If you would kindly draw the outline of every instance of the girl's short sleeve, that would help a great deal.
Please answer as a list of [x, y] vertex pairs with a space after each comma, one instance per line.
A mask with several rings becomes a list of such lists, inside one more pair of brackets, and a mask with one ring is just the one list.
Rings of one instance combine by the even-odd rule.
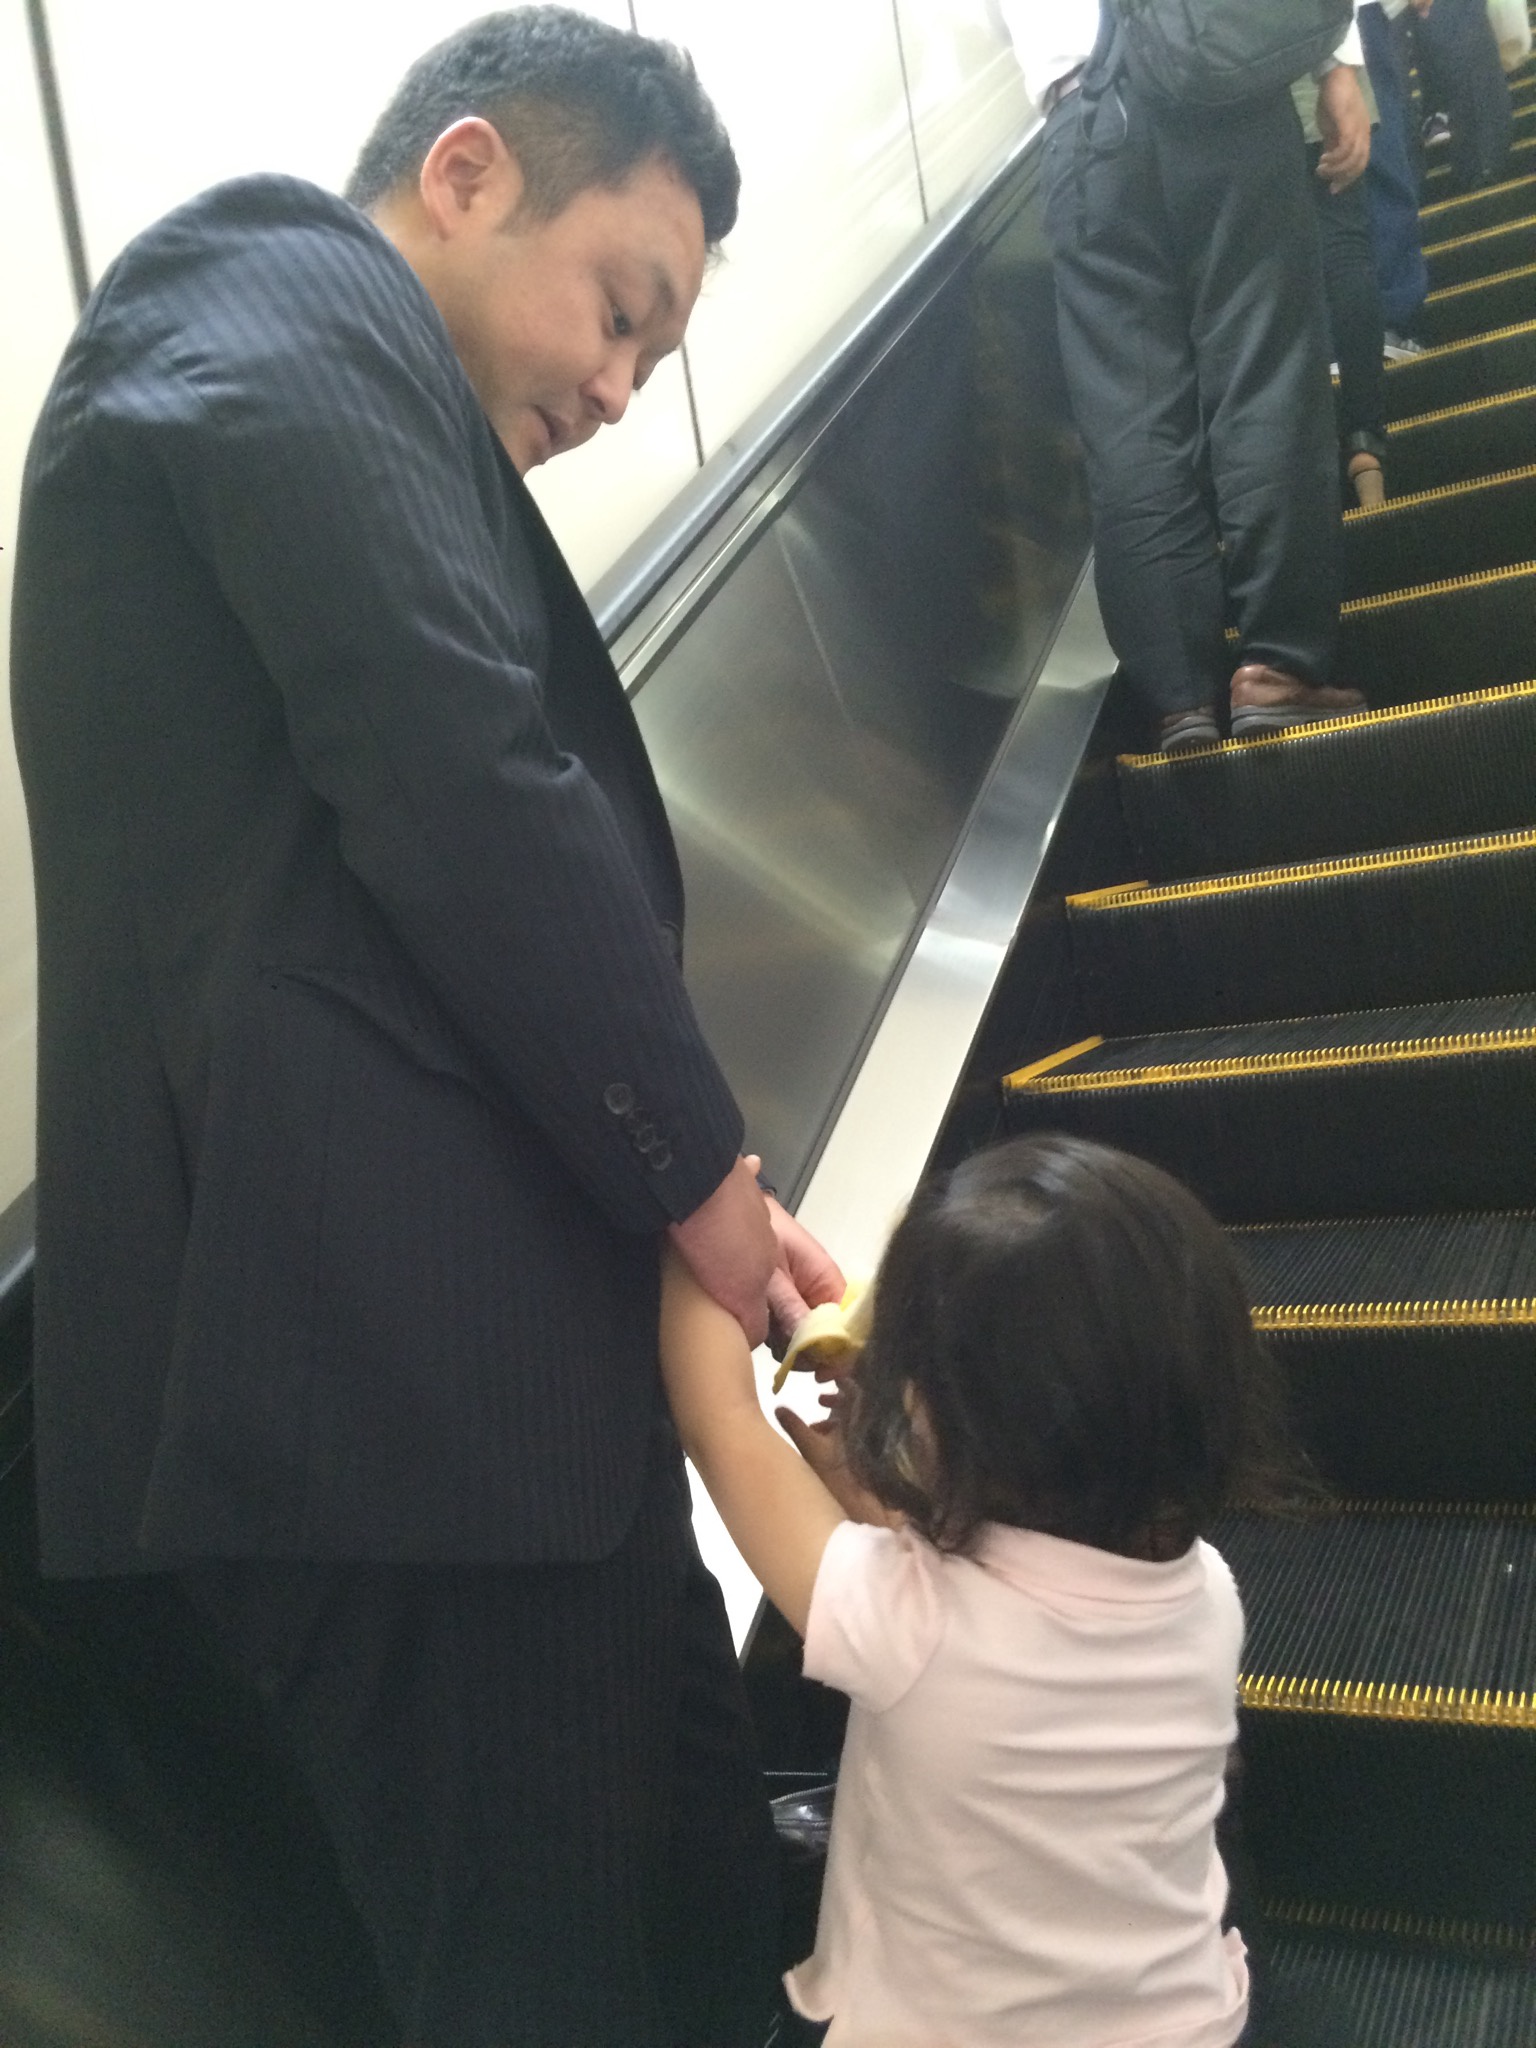
[[805, 1637], [804, 1674], [848, 1694], [858, 1704], [876, 1713], [888, 1709], [904, 1695], [932, 1657], [942, 1630], [941, 1576], [944, 1560], [932, 1547], [911, 1533], [850, 1522], [838, 1526], [827, 1543], [814, 1584]]

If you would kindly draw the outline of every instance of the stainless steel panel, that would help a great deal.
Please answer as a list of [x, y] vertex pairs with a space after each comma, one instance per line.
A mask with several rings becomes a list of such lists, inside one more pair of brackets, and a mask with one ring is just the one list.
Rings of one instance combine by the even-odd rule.
[[689, 892], [689, 980], [709, 1034], [747, 1111], [750, 1138], [789, 1197], [802, 1188], [902, 965], [924, 922], [1083, 566], [1088, 534], [1085, 494], [1055, 351], [1054, 306], [1029, 157], [959, 245], [949, 242], [944, 279], [889, 318], [819, 412], [801, 422], [619, 643], [637, 684], [636, 709], [678, 832]]

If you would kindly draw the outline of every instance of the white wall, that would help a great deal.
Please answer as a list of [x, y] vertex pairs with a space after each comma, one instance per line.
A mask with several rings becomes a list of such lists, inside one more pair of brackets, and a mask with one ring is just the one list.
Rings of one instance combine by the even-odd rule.
[[[686, 352], [697, 406], [691, 413], [681, 359], [658, 371], [619, 429], [535, 475], [534, 487], [580, 578], [589, 585], [664, 507], [707, 454], [717, 449], [942, 206], [998, 159], [1031, 116], [993, 0], [633, 0], [636, 26], [688, 46], [732, 134], [745, 178], [740, 222], [694, 316]], [[336, 187], [405, 66], [431, 42], [484, 10], [484, 0], [264, 0], [260, 7], [216, 0], [45, 0], [90, 269], [94, 278], [133, 234], [179, 201], [223, 176], [279, 168]], [[8, 200], [7, 313], [0, 330], [0, 618], [6, 610], [21, 460], [31, 423], [72, 318], [63, 245], [51, 186], [22, 0], [0, 0], [0, 161]], [[8, 729], [0, 729], [0, 1208], [31, 1180], [33, 1029], [30, 881]], [[586, 12], [627, 27], [631, 0], [586, 0]]]

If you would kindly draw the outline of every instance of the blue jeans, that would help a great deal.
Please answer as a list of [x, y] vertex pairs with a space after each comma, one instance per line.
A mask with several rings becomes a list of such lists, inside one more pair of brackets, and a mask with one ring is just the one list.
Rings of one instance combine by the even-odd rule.
[[1411, 334], [1428, 290], [1428, 272], [1423, 255], [1419, 215], [1420, 166], [1414, 137], [1415, 117], [1410, 96], [1405, 15], [1390, 23], [1381, 6], [1373, 3], [1361, 7], [1358, 17], [1369, 73], [1381, 118], [1372, 132], [1370, 159], [1364, 182], [1382, 316], [1386, 326], [1401, 334]]

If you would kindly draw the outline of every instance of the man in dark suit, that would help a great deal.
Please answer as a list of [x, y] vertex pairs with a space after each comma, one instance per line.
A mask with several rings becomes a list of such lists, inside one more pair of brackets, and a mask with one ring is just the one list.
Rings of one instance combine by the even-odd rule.
[[683, 992], [680, 878], [663, 810], [618, 678], [520, 474], [620, 418], [631, 392], [684, 334], [707, 254], [734, 221], [738, 173], [720, 122], [678, 53], [554, 7], [486, 17], [419, 61], [364, 150], [346, 202], [290, 178], [253, 177], [208, 192], [139, 237], [101, 280], [44, 409], [26, 473], [15, 605], [14, 714], [37, 858], [41, 1035], [36, 1400], [43, 1561], [55, 1575], [173, 1573], [267, 1704], [322, 1814], [404, 2036], [416, 2048], [714, 2048], [761, 2039], [772, 1988], [772, 1851], [719, 1593], [699, 1563], [656, 1361], [658, 1239], [669, 1230], [704, 1284], [760, 1338], [768, 1286], [821, 1299], [841, 1286], [831, 1262], [764, 1201], [740, 1155], [743, 1123]]

